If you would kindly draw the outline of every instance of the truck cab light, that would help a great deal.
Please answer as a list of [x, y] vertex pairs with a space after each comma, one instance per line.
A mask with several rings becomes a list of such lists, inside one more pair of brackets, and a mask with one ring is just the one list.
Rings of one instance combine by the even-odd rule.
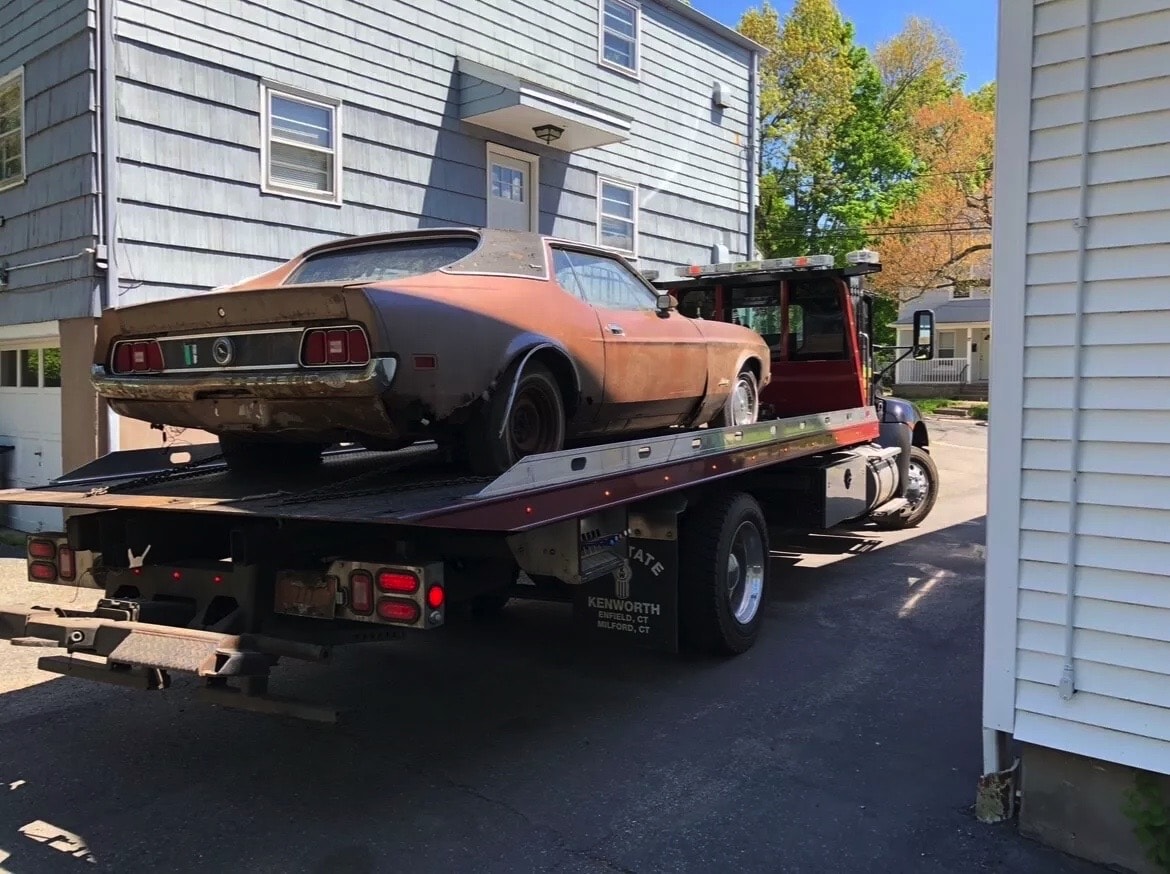
[[437, 610], [442, 607], [445, 602], [445, 592], [443, 588], [439, 586], [432, 586], [427, 593], [427, 603], [433, 609]]

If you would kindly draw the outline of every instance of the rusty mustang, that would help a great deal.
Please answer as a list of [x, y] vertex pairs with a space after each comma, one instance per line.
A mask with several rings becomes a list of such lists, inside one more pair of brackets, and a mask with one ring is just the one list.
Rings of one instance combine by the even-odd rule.
[[354, 442], [373, 450], [393, 450], [431, 438], [483, 475], [499, 474], [525, 455], [555, 451], [568, 444], [681, 426], [750, 424], [758, 417], [758, 393], [770, 378], [769, 347], [749, 328], [682, 316], [669, 295], [659, 294], [627, 261], [609, 250], [532, 233], [456, 228], [351, 237], [311, 248], [270, 272], [209, 293], [104, 311], [100, 321], [92, 374], [97, 391], [121, 415], [157, 424], [203, 429], [218, 436], [228, 466], [240, 470], [314, 462], [331, 442]]

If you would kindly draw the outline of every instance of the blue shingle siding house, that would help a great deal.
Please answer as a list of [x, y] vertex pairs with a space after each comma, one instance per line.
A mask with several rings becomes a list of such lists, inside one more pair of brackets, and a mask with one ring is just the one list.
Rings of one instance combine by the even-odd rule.
[[260, 272], [308, 246], [341, 235], [445, 225], [520, 227], [611, 246], [649, 270], [752, 253], [756, 72], [761, 47], [676, 0], [382, 0], [10, 0], [0, 8], [0, 352], [47, 348], [60, 359], [61, 380], [0, 375], [0, 441], [25, 414], [20, 397], [72, 391], [89, 420], [50, 426], [58, 441], [63, 427], [67, 467], [108, 446], [125, 445], [130, 423], [104, 419], [85, 395], [94, 316], [102, 307], [195, 293]]

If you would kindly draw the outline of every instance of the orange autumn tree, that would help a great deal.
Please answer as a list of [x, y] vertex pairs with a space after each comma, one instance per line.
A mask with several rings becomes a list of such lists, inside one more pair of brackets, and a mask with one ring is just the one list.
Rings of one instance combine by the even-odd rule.
[[971, 94], [957, 94], [921, 107], [914, 115], [910, 135], [920, 166], [916, 194], [882, 223], [870, 228], [871, 242], [882, 253], [883, 271], [875, 276], [874, 289], [905, 302], [934, 289], [986, 287], [989, 283], [993, 205], [994, 109], [994, 84]]

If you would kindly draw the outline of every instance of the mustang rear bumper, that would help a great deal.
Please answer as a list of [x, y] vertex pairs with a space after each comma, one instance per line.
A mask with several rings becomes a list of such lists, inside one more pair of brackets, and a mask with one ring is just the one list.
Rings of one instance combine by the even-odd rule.
[[188, 376], [113, 376], [100, 366], [93, 367], [91, 378], [96, 390], [118, 414], [157, 424], [196, 428], [212, 432], [237, 431], [295, 432], [342, 436], [361, 434], [391, 439], [405, 436], [406, 424], [392, 420], [386, 401], [396, 374], [397, 362], [392, 358], [375, 359], [359, 371], [284, 371], [223, 372]]

